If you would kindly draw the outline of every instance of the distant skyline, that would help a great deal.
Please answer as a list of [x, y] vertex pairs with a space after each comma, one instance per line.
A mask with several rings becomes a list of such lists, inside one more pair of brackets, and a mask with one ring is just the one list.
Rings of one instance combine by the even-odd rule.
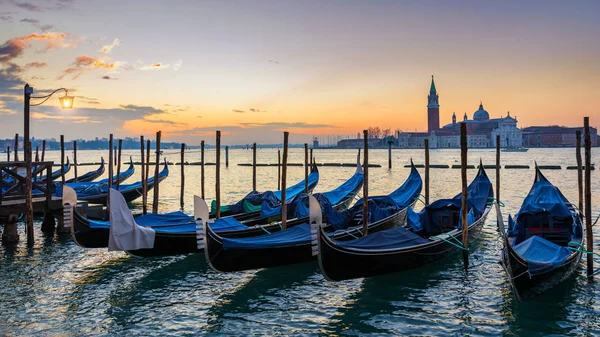
[[581, 125], [584, 116], [591, 116], [591, 126], [599, 126], [600, 115], [595, 98], [600, 87], [599, 1], [512, 1], [492, 2], [470, 1], [250, 1], [104, 1], [100, 4], [81, 0], [0, 0], [0, 139], [23, 133], [23, 84], [30, 83], [36, 95], [64, 86], [75, 96], [75, 109], [60, 110], [57, 97], [32, 110], [31, 135], [37, 138], [95, 139], [114, 133], [116, 137], [152, 137], [161, 129], [164, 141], [197, 144], [203, 139], [211, 143], [216, 129], [223, 131], [223, 144], [280, 143], [283, 130], [290, 131], [290, 143], [311, 142], [311, 135], [354, 134], [371, 126], [409, 131], [427, 130], [427, 93], [434, 74], [440, 102], [440, 125], [449, 124], [452, 114], [473, 116], [481, 100], [493, 119], [509, 112], [519, 120], [519, 127], [538, 125]]

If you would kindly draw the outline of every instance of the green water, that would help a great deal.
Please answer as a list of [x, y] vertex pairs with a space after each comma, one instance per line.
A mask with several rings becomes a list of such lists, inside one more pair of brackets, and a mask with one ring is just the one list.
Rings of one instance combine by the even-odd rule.
[[[231, 335], [265, 334], [272, 335], [340, 335], [527, 336], [600, 335], [600, 287], [597, 281], [588, 281], [581, 267], [575, 276], [545, 294], [525, 303], [517, 302], [498, 260], [501, 244], [496, 236], [494, 211], [485, 224], [483, 235], [470, 258], [471, 268], [465, 272], [460, 254], [419, 269], [390, 275], [334, 283], [324, 280], [315, 263], [221, 275], [209, 269], [202, 255], [141, 259], [121, 253], [108, 253], [105, 249], [87, 250], [75, 245], [69, 236], [44, 236], [36, 223], [36, 242], [30, 249], [26, 246], [22, 223], [19, 228], [23, 242], [14, 246], [0, 246], [0, 334], [31, 336], [97, 335], [148, 336], [216, 334]], [[544, 173], [571, 201], [576, 202], [576, 171], [564, 170], [565, 166], [574, 164], [574, 149], [533, 149], [525, 153], [503, 153], [503, 164], [520, 164], [563, 165], [563, 170], [549, 170]], [[372, 150], [369, 161], [384, 166], [370, 171], [370, 195], [388, 193], [403, 182], [409, 171], [402, 166], [412, 157], [417, 164], [422, 162], [422, 150], [399, 150], [394, 152], [394, 169], [387, 171], [387, 150]], [[230, 150], [230, 167], [222, 169], [222, 195], [226, 202], [237, 200], [251, 189], [251, 168], [236, 165], [251, 162], [251, 151]], [[504, 213], [516, 213], [533, 180], [533, 170], [502, 170], [502, 200], [506, 205]], [[460, 190], [460, 170], [431, 169], [432, 199], [452, 196]], [[160, 210], [164, 212], [179, 209], [179, 168], [171, 166], [171, 175], [160, 187]], [[315, 191], [327, 191], [337, 186], [352, 174], [353, 168], [321, 167], [321, 181]], [[192, 212], [192, 196], [199, 193], [200, 167], [190, 166], [186, 169], [186, 212]], [[350, 150], [315, 150], [317, 161], [354, 162], [356, 153]], [[258, 168], [258, 185], [261, 190], [276, 188], [277, 168], [262, 168]], [[460, 158], [457, 150], [434, 150], [431, 154], [432, 164], [456, 164]], [[485, 164], [494, 164], [494, 150], [471, 150], [468, 163], [476, 164], [481, 156]], [[597, 170], [592, 173], [595, 216], [600, 213], [600, 176]], [[78, 161], [99, 161], [100, 151], [79, 151]], [[259, 162], [276, 162], [276, 150], [259, 150]], [[214, 188], [214, 166], [207, 168], [207, 197], [213, 196]], [[289, 174], [290, 183], [303, 178], [303, 169], [291, 167]], [[290, 162], [302, 162], [302, 150], [292, 150]], [[174, 150], [165, 150], [169, 161], [180, 161]], [[197, 161], [200, 153], [188, 153], [186, 160]], [[79, 168], [80, 174], [96, 168], [91, 166]], [[207, 161], [213, 161], [214, 152], [208, 152]], [[495, 172], [488, 171], [491, 180], [495, 182]], [[127, 183], [138, 180], [139, 171]], [[57, 153], [49, 152], [50, 159], [57, 158]], [[131, 151], [135, 161], [138, 151]], [[469, 179], [476, 173], [472, 169]]]

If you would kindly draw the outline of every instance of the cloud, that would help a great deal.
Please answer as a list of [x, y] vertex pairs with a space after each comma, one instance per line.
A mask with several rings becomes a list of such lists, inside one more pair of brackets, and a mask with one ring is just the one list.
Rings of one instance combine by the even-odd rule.
[[8, 15], [0, 15], [0, 21], [3, 21], [12, 22], [12, 16]]
[[6, 67], [0, 69], [0, 92], [6, 93], [14, 90], [16, 94], [18, 87], [24, 83], [20, 76], [23, 70], [19, 65], [12, 63], [8, 63]]
[[39, 20], [35, 19], [29, 19], [28, 18], [20, 20], [20, 22], [24, 22], [32, 24], [35, 27], [43, 31], [44, 32], [51, 30], [54, 26], [52, 25], [41, 25]]
[[30, 62], [32, 63], [27, 63], [25, 66], [25, 68], [41, 68], [46, 67], [49, 65], [45, 62]]
[[29, 23], [33, 25], [39, 25], [39, 20], [35, 19], [26, 19], [28, 18], [20, 20], [20, 22], [25, 22]]
[[120, 40], [117, 38], [116, 37], [110, 45], [105, 45], [101, 48], [99, 52], [103, 54], [110, 54], [113, 48], [120, 45]]
[[246, 111], [237, 109], [233, 109], [230, 111], [237, 113], [246, 113], [244, 112]]
[[173, 69], [176, 71], [177, 71], [181, 68], [182, 64], [182, 59], [180, 59], [173, 65]]
[[100, 77], [105, 80], [118, 80], [118, 78], [113, 77], [107, 75]]
[[71, 67], [67, 68], [63, 73], [58, 79], [62, 79], [67, 76], [71, 74], [73, 80], [77, 79], [83, 74], [88, 71], [94, 69], [100, 69], [115, 70], [120, 67], [120, 62], [114, 62], [106, 61], [86, 55], [81, 55], [76, 58]]
[[74, 47], [80, 42], [76, 40], [72, 41], [67, 40], [67, 33], [47, 32], [42, 34], [34, 33], [27, 36], [10, 39], [6, 41], [3, 45], [0, 45], [0, 63], [7, 63], [22, 55], [25, 49], [30, 48], [32, 41], [40, 41], [45, 42], [45, 46], [37, 51], [41, 52], [48, 51], [48, 50], [60, 48], [69, 48]]
[[26, 10], [34, 12], [40, 12], [57, 10], [61, 10], [66, 8], [70, 6], [73, 2], [73, 0], [68, 0], [44, 1], [27, 1], [29, 2], [21, 1], [16, 1], [14, 0], [10, 2], [17, 7]]
[[23, 9], [36, 12], [42, 12], [43, 10], [43, 8], [37, 5], [27, 2], [19, 2], [13, 1], [12, 3], [16, 6], [22, 9]]
[[13, 110], [9, 109], [7, 109], [6, 105], [7, 104], [2, 101], [0, 101], [0, 115], [4, 114], [7, 115], [12, 115], [17, 113]]
[[172, 125], [176, 125], [184, 127], [188, 125], [187, 123], [180, 123], [175, 121], [162, 119], [144, 119], [145, 122], [161, 124]]
[[281, 122], [257, 123], [250, 122], [246, 123], [240, 123], [242, 126], [250, 128], [262, 128], [287, 129], [287, 128], [294, 129], [303, 128], [307, 129], [322, 128], [335, 128], [335, 125], [325, 124], [310, 124], [302, 122], [295, 122], [291, 123]]
[[276, 64], [280, 64], [280, 62], [272, 60], [268, 60], [269, 63]]
[[148, 65], [144, 66], [139, 69], [144, 70], [156, 70], [169, 68], [171, 66], [168, 64], [166, 64], [158, 62]]

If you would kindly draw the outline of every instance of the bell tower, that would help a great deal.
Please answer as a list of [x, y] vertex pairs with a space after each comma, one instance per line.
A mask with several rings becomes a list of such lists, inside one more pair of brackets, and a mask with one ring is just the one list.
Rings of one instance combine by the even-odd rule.
[[432, 78], [430, 90], [428, 97], [428, 103], [427, 107], [428, 113], [428, 133], [431, 133], [433, 131], [439, 130], [440, 126], [439, 119], [439, 97], [436, 91], [433, 74]]

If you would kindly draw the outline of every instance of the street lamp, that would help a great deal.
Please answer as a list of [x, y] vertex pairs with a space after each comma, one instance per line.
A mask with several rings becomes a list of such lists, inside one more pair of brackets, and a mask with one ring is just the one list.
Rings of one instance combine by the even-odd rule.
[[[44, 103], [53, 95], [59, 91], [64, 90], [65, 95], [59, 98], [60, 105], [64, 109], [69, 109], [73, 107], [74, 101], [74, 97], [68, 95], [67, 89], [61, 88], [54, 91], [47, 95], [38, 97], [32, 96], [33, 92], [33, 88], [26, 84], [24, 88], [24, 150], [26, 166], [26, 209], [27, 233], [28, 243], [33, 243], [33, 221], [32, 192], [32, 167], [31, 148], [29, 131], [30, 127], [30, 106], [38, 106]], [[40, 103], [31, 104], [31, 99], [42, 99]], [[50, 171], [47, 176], [50, 177]]]

